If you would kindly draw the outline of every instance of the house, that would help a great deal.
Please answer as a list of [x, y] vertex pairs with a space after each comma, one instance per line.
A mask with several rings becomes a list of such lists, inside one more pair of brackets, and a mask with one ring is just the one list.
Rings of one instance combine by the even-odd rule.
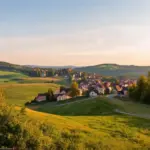
[[65, 94], [58, 94], [57, 97], [57, 101], [61, 101], [66, 100], [71, 98], [71, 97]]
[[46, 77], [46, 71], [42, 70], [41, 75], [41, 77]]
[[128, 87], [123, 87], [123, 93], [126, 98], [128, 95]]
[[93, 90], [89, 92], [89, 96], [92, 97], [97, 97], [98, 96], [98, 92], [97, 92], [94, 90]]
[[96, 88], [97, 90], [100, 95], [104, 95], [105, 93], [105, 88], [101, 87], [98, 87]]
[[58, 95], [60, 93], [60, 89], [57, 89], [54, 93], [54, 95]]
[[69, 91], [70, 93], [70, 88], [61, 87], [61, 88], [55, 91], [54, 96], [55, 94], [55, 99], [58, 101], [66, 100], [71, 98], [72, 97], [68, 96]]
[[38, 94], [38, 95], [35, 99], [35, 101], [40, 102], [46, 101], [47, 99], [47, 95], [45, 94]]
[[126, 87], [122, 87], [118, 85], [117, 84], [116, 89], [119, 97], [129, 96], [128, 95], [128, 88]]

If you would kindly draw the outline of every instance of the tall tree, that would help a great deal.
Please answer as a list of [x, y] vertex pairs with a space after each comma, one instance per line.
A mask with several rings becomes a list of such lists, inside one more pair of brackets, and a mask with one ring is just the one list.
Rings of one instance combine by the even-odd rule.
[[148, 78], [146, 76], [142, 76], [138, 79], [137, 84], [136, 95], [136, 99], [142, 101], [145, 94], [146, 89], [147, 91], [148, 82]]
[[150, 84], [150, 70], [148, 73], [148, 81]]
[[75, 97], [79, 95], [80, 93], [77, 82], [73, 82], [71, 86], [71, 89], [70, 96]]
[[53, 101], [54, 99], [54, 94], [52, 89], [50, 87], [48, 90], [48, 100]]

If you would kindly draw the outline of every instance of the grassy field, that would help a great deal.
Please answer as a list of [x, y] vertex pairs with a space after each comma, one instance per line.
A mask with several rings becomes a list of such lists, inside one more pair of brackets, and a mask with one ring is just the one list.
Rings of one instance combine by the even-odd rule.
[[27, 76], [21, 73], [13, 72], [4, 71], [0, 71], [0, 83], [6, 83], [11, 82], [11, 83], [15, 82], [15, 79], [26, 78]]
[[[65, 132], [66, 142], [68, 140], [79, 141], [73, 144], [76, 144], [76, 148], [80, 145], [88, 145], [88, 149], [93, 149], [97, 150], [101, 149], [106, 150], [112, 149], [113, 150], [122, 150], [139, 149], [144, 150], [142, 149], [148, 150], [150, 147], [150, 120], [142, 119], [134, 117], [114, 113], [114, 108], [124, 109], [121, 105], [115, 104], [109, 101], [104, 98], [95, 98], [97, 99], [82, 102], [80, 103], [76, 103], [64, 106], [61, 106], [53, 108], [46, 106], [36, 109], [39, 111], [44, 111], [42, 112], [38, 112], [31, 110], [27, 109], [28, 116], [34, 119], [38, 119], [45, 120], [56, 127], [63, 132]], [[48, 113], [42, 113], [46, 111]], [[76, 133], [76, 136], [73, 134]]]
[[4, 84], [2, 83], [9, 84], [16, 83], [27, 84], [42, 83], [55, 83], [61, 85], [68, 85], [67, 81], [64, 79], [60, 77], [30, 77], [25, 75], [21, 73], [13, 72], [4, 71], [0, 71], [0, 84]]
[[33, 100], [38, 93], [48, 92], [48, 88], [53, 88], [51, 89], [56, 90], [59, 86], [55, 84], [1, 84], [0, 87], [4, 89], [6, 98], [6, 101], [10, 104], [14, 104], [19, 106], [23, 106], [26, 102]]

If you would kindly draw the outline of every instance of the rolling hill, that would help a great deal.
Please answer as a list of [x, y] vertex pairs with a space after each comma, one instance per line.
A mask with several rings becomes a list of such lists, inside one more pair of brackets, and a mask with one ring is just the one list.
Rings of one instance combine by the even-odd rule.
[[31, 70], [31, 67], [21, 65], [9, 63], [7, 62], [0, 61], [0, 70], [7, 71], [14, 71], [27, 70]]
[[[30, 111], [33, 113], [28, 112], [32, 118], [34, 114], [34, 119], [38, 118], [42, 119], [40, 114], [47, 116], [47, 121], [66, 132], [69, 129], [66, 136], [62, 137], [62, 141], [68, 142], [73, 141], [74, 149], [90, 149], [101, 150], [99, 149], [107, 150], [115, 149], [119, 150], [140, 149], [144, 148], [147, 149], [150, 147], [149, 139], [150, 141], [150, 132], [149, 128], [150, 122], [149, 120], [123, 115], [117, 114], [114, 111], [115, 108], [123, 109], [120, 105], [114, 104], [105, 98], [97, 98], [95, 99], [78, 103], [73, 103], [69, 105], [56, 107], [52, 108], [53, 107], [43, 106], [41, 108], [37, 108], [37, 110], [42, 112]], [[46, 111], [48, 113], [42, 113]], [[73, 136], [75, 132], [76, 136]], [[66, 149], [70, 149], [67, 146]], [[80, 145], [82, 147], [77, 147]]]
[[141, 75], [146, 75], [149, 70], [150, 72], [150, 66], [142, 66], [126, 65], [110, 64], [103, 64], [99, 65], [91, 66], [76, 68], [75, 70], [80, 71], [91, 73], [95, 73], [106, 76], [110, 76], [117, 77], [121, 76], [134, 77], [136, 78], [140, 76]]
[[15, 82], [15, 81], [20, 79], [23, 78], [27, 78], [28, 76], [24, 74], [19, 72], [5, 71], [0, 71], [0, 83], [7, 83], [5, 82], [9, 83], [7, 82], [11, 83]]
[[[123, 76], [136, 78], [140, 76], [141, 75], [146, 75], [149, 70], [150, 72], [150, 66], [143, 66], [127, 65], [109, 64], [99, 64], [101, 65], [89, 66], [83, 67], [67, 66], [63, 66], [59, 67], [55, 66], [51, 66], [51, 68], [66, 68], [70, 67], [74, 69], [76, 71], [86, 72], [91, 73], [96, 73], [105, 76], [109, 76], [116, 77]], [[5, 71], [20, 72], [26, 75], [28, 75], [30, 71], [34, 70], [32, 68], [34, 67], [45, 68], [46, 66], [39, 66], [33, 65], [35, 66], [29, 65], [25, 65], [27, 66], [13, 64], [5, 62], [0, 62], [0, 71]], [[50, 68], [50, 65], [49, 67], [47, 66], [47, 68]]]

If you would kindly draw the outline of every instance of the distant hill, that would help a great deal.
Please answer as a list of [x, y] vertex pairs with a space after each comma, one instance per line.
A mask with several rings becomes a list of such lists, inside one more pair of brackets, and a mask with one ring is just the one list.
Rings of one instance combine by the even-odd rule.
[[5, 70], [10, 71], [8, 70], [12, 71], [13, 69], [13, 72], [15, 68], [16, 70], [21, 69], [25, 69], [40, 68], [51, 68], [57, 69], [61, 68], [59, 69], [72, 68], [76, 68], [76, 66], [69, 65], [67, 66], [47, 66], [33, 65], [22, 65], [14, 64], [6, 62], [0, 61], [0, 70]]
[[32, 68], [44, 68], [51, 69], [49, 68], [58, 69], [73, 68], [73, 69], [77, 67], [73, 66], [69, 65], [71, 66], [46, 66], [32, 65], [23, 65], [13, 64], [6, 62], [0, 61], [0, 71], [7, 71], [20, 72], [24, 72], [25, 73], [32, 70]]
[[27, 73], [25, 72], [29, 71], [33, 69], [30, 67], [25, 66], [16, 64], [12, 64], [7, 62], [0, 61], [0, 71], [5, 71], [18, 72]]
[[75, 68], [75, 70], [80, 71], [91, 73], [95, 73], [106, 76], [111, 76], [115, 77], [122, 76], [135, 77], [135, 78], [140, 76], [141, 75], [146, 75], [149, 70], [150, 72], [150, 66], [142, 66], [126, 65], [110, 64], [102, 64], [98, 65], [85, 67]]
[[59, 69], [72, 68], [73, 68], [73, 69], [77, 67], [75, 66], [70, 66], [72, 65], [66, 66], [47, 66], [33, 65], [25, 65], [25, 67], [38, 68], [48, 68]]

